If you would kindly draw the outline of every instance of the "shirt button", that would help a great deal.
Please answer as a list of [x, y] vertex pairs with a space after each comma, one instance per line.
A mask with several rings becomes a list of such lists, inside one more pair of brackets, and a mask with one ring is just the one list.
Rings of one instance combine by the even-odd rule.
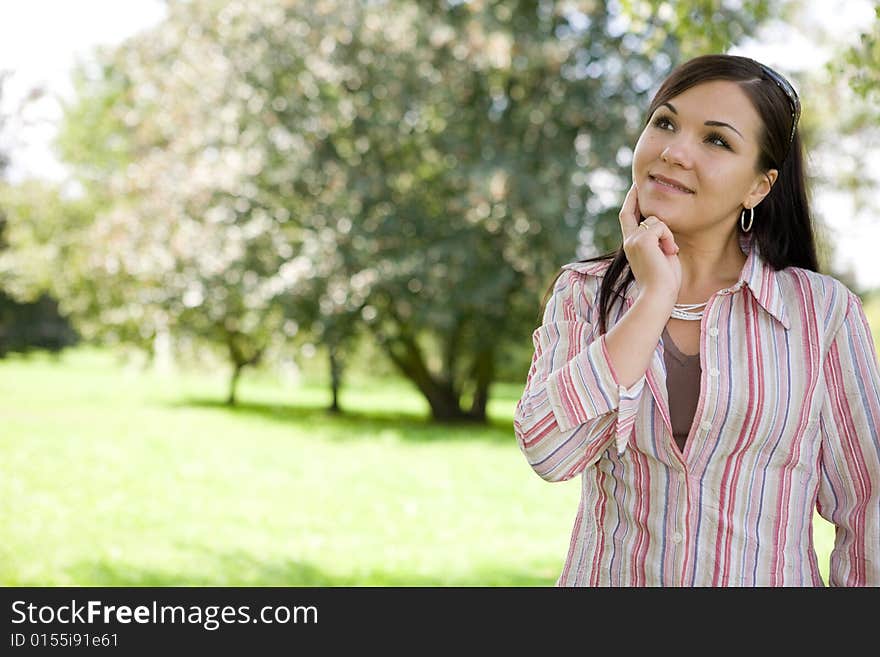
[[708, 431], [711, 427], [711, 423], [709, 421], [705, 421], [700, 424], [700, 427], [704, 430]]
[[678, 532], [674, 532], [671, 537], [674, 544], [682, 543], [680, 542], [683, 540], [683, 536]]
[[713, 327], [709, 329], [709, 335], [713, 337], [716, 337], [719, 333], [719, 332], [718, 328], [714, 327]]
[[720, 373], [718, 369], [716, 368], [712, 368], [709, 372], [710, 376], [715, 377], [717, 377], [719, 374]]

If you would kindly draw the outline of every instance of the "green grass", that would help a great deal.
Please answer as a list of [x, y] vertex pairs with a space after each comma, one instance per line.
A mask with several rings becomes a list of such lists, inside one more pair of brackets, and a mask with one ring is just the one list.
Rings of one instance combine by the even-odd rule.
[[[0, 360], [0, 527], [0, 585], [158, 586], [465, 585], [552, 585], [562, 565], [578, 500], [578, 480], [550, 485], [533, 474], [514, 442], [511, 419], [522, 385], [495, 385], [490, 406], [492, 425], [440, 427], [426, 422], [427, 404], [406, 382], [353, 382], [345, 387], [340, 402], [349, 413], [341, 418], [325, 414], [330, 394], [324, 385], [285, 386], [265, 375], [245, 376], [240, 389], [241, 406], [232, 410], [218, 402], [225, 398], [226, 375], [164, 375], [124, 370], [105, 352], [82, 349], [67, 352], [59, 362], [43, 356]], [[829, 525], [817, 517], [816, 545], [825, 578], [833, 536]]]
[[494, 424], [489, 427], [436, 427], [424, 421], [425, 404], [405, 383], [347, 387], [340, 402], [352, 414], [341, 418], [329, 417], [320, 409], [330, 401], [326, 387], [285, 388], [259, 377], [245, 378], [240, 389], [241, 407], [231, 410], [216, 401], [225, 398], [225, 377], [161, 376], [121, 371], [107, 354], [75, 350], [57, 364], [43, 357], [0, 361], [0, 469], [0, 523], [4, 528], [0, 554], [0, 582], [5, 585], [551, 585], [560, 567], [577, 502], [577, 484], [550, 486], [534, 475], [516, 447], [510, 425], [517, 387], [498, 390], [490, 410]]

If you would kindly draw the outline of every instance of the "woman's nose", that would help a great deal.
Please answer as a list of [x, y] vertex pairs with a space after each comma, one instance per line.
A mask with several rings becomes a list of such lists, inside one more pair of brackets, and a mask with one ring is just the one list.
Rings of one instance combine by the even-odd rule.
[[667, 145], [661, 154], [661, 159], [668, 164], [673, 165], [673, 164], [686, 167], [690, 166], [690, 157], [687, 153], [687, 149], [682, 146], [683, 145], [678, 142]]

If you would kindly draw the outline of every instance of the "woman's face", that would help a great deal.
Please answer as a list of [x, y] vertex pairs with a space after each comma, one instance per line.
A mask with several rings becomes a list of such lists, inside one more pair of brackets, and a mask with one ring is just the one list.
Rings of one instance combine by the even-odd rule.
[[[755, 171], [759, 153], [758, 137], [761, 127], [761, 120], [747, 97], [735, 82], [721, 80], [698, 84], [658, 107], [650, 118], [635, 147], [632, 168], [633, 179], [638, 189], [638, 203], [642, 216], [655, 215], [677, 233], [692, 233], [721, 224], [729, 225], [739, 218], [742, 207], [753, 207], [768, 193], [777, 173], [775, 169], [768, 171], [769, 182], [763, 172]], [[656, 176], [675, 181], [689, 191], [672, 188], [657, 181]]]

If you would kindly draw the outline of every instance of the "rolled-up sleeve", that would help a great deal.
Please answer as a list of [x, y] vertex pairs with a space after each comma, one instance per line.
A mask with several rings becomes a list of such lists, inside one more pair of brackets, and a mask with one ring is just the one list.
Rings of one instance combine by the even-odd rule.
[[822, 437], [819, 488], [816, 507], [822, 517], [835, 525], [836, 535], [829, 566], [829, 586], [880, 586], [880, 460], [880, 374], [874, 342], [859, 297], [848, 291], [849, 296], [846, 316], [829, 348], [823, 368], [827, 392], [820, 416]]
[[532, 468], [547, 481], [566, 481], [595, 462], [613, 439], [619, 452], [623, 450], [635, 428], [636, 414], [646, 379], [645, 374], [628, 388], [620, 385], [605, 343], [605, 335], [598, 336], [598, 309], [595, 305], [600, 277], [566, 269], [559, 278], [547, 303], [541, 325], [532, 333], [534, 352], [524, 391], [515, 409], [514, 428], [518, 443]]

